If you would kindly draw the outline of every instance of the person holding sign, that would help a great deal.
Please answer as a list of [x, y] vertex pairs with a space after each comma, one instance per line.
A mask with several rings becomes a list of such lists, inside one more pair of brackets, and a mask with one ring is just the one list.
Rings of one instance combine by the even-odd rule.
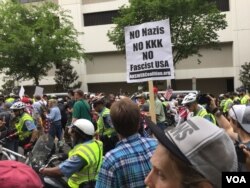
[[154, 95], [155, 102], [153, 102], [153, 95], [151, 86], [153, 85], [153, 80], [163, 80], [174, 79], [174, 71], [172, 49], [171, 37], [170, 28], [170, 24], [169, 19], [163, 20], [143, 23], [138, 25], [124, 27], [125, 35], [126, 54], [127, 70], [127, 82], [130, 83], [143, 82], [148, 81], [149, 85], [151, 107], [149, 109], [152, 120], [157, 122], [157, 125], [163, 130], [166, 128], [165, 123], [165, 115], [162, 103], [157, 96], [157, 92], [155, 89], [155, 97]]

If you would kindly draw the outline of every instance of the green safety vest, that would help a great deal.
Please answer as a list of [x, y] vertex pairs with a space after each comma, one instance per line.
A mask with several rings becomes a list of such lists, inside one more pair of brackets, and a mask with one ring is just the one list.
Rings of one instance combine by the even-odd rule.
[[200, 109], [196, 115], [197, 116], [199, 116], [203, 118], [204, 116], [208, 114], [206, 110], [207, 109], [201, 108], [203, 109]]
[[226, 101], [226, 99], [223, 99], [220, 103], [220, 105], [219, 105], [221, 109], [223, 109]]
[[240, 103], [243, 104], [248, 104], [248, 102], [249, 96], [247, 95], [245, 95], [241, 98]]
[[69, 155], [68, 153], [69, 158], [73, 156], [79, 156], [82, 158], [87, 161], [87, 165], [83, 167], [80, 171], [75, 172], [68, 180], [68, 183], [69, 187], [74, 188], [78, 188], [80, 184], [89, 182], [89, 181], [93, 180], [95, 181], [96, 179], [102, 163], [103, 150], [103, 146], [102, 142], [95, 140], [93, 140], [89, 143], [83, 143], [76, 145], [73, 149], [69, 151]]
[[232, 104], [233, 104], [233, 100], [230, 98], [228, 98], [225, 103], [223, 109], [223, 113], [225, 113], [229, 111], [229, 105]]
[[19, 139], [21, 141], [27, 138], [32, 134], [30, 130], [29, 132], [28, 130], [24, 132], [22, 129], [23, 129], [24, 123], [24, 122], [28, 120], [34, 122], [33, 118], [27, 113], [24, 113], [21, 117], [18, 122], [15, 126], [17, 130]]
[[110, 109], [109, 109], [105, 107], [104, 108], [102, 112], [101, 112], [99, 117], [97, 121], [97, 126], [98, 128], [97, 133], [98, 131], [101, 136], [105, 135], [109, 137], [111, 137], [114, 133], [115, 135], [115, 130], [112, 125], [112, 128], [111, 125], [105, 125], [104, 120], [104, 118], [108, 115], [110, 115]]
[[10, 103], [12, 103], [16, 100], [14, 98], [10, 97], [11, 98], [7, 98], [5, 101], [5, 102]]
[[196, 116], [201, 116], [199, 117], [205, 118], [206, 115], [210, 117], [210, 122], [211, 122], [216, 125], [216, 120], [213, 114], [207, 112], [206, 109], [202, 108], [202, 110], [201, 108], [199, 112], [198, 110], [198, 114], [197, 112]]
[[216, 120], [213, 114], [209, 113], [208, 114], [210, 117], [211, 122], [216, 125]]
[[163, 101], [162, 103], [166, 108], [168, 106], [168, 102], [167, 101]]

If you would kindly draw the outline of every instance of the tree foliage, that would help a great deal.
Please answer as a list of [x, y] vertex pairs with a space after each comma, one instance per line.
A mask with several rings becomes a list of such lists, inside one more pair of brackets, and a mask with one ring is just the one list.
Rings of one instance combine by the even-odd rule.
[[191, 55], [195, 55], [202, 56], [199, 52], [201, 47], [216, 47], [218, 42], [218, 36], [217, 31], [221, 30], [226, 28], [227, 24], [225, 20], [225, 15], [220, 13], [213, 1], [209, 0], [131, 0], [129, 5], [122, 6], [119, 10], [119, 16], [112, 21], [117, 25], [112, 30], [108, 32], [108, 37], [118, 49], [124, 51], [125, 49], [124, 26], [130, 26], [152, 21], [156, 21], [169, 18], [171, 27], [171, 40], [173, 45], [174, 63], [175, 64], [181, 60], [186, 58]]
[[73, 70], [73, 66], [68, 62], [63, 62], [58, 68], [55, 73], [55, 77], [54, 79], [57, 84], [57, 88], [58, 90], [62, 89], [64, 91], [68, 91], [66, 90], [80, 88], [82, 83], [83, 82], [79, 82], [81, 81], [75, 82], [78, 80], [79, 76], [78, 76], [76, 71]]
[[72, 24], [71, 19], [67, 12], [61, 9], [58, 5], [51, 2], [44, 2], [38, 6], [23, 4], [22, 4], [8, 0], [0, 3], [0, 70], [4, 70], [7, 75], [16, 75], [24, 80], [27, 79], [33, 79], [36, 85], [39, 85], [39, 80], [41, 80], [55, 64], [59, 64], [64, 61], [68, 62], [73, 59], [80, 61], [86, 57], [83, 49], [78, 42], [77, 38], [79, 34]]
[[3, 83], [1, 93], [4, 95], [10, 95], [8, 94], [13, 93], [13, 88], [15, 88], [15, 81], [13, 79], [10, 79], [6, 80], [4, 84]]
[[246, 88], [249, 92], [250, 90], [250, 62], [245, 62], [245, 64], [243, 65], [241, 65], [240, 76], [239, 80], [241, 81], [245, 89]]

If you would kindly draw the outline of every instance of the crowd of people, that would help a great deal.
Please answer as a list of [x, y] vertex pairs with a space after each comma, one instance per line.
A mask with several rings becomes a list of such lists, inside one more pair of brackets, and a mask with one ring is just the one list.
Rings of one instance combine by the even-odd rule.
[[[150, 104], [148, 96], [143, 92], [138, 93], [131, 98], [125, 95], [117, 97], [112, 94], [106, 95], [102, 93], [96, 94], [86, 94], [80, 89], [69, 91], [66, 98], [51, 97], [35, 95], [33, 99], [26, 95], [21, 98], [15, 96], [1, 97], [0, 122], [1, 140], [5, 140], [5, 147], [17, 151], [18, 146], [23, 148], [24, 154], [32, 149], [40, 135], [49, 134], [57, 144], [58, 153], [66, 152], [63, 147], [65, 143], [71, 148], [63, 162], [58, 166], [51, 168], [40, 168], [40, 174], [57, 177], [64, 176], [68, 178], [68, 187], [147, 187], [200, 187], [204, 188], [215, 187], [221, 187], [221, 172], [241, 172], [250, 171], [250, 98], [242, 88], [236, 93], [219, 94], [218, 98], [208, 94], [203, 95], [192, 93], [169, 100], [158, 93], [158, 89], [154, 86], [154, 103]], [[156, 123], [152, 121], [149, 113], [151, 105], [155, 106]]]

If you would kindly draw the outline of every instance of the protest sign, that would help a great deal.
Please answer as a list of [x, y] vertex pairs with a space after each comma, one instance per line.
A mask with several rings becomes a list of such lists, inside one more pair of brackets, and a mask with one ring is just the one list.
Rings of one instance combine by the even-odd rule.
[[127, 67], [127, 81], [128, 83], [148, 81], [151, 80], [165, 80], [174, 78], [174, 72], [173, 61], [171, 39], [169, 19], [165, 20], [145, 23], [139, 25], [126, 27], [125, 28], [126, 57]]
[[19, 96], [21, 100], [24, 95], [25, 91], [25, 90], [23, 86], [22, 85], [19, 92]]
[[36, 85], [34, 96], [36, 95], [43, 96], [43, 92], [44, 88], [37, 86]]

